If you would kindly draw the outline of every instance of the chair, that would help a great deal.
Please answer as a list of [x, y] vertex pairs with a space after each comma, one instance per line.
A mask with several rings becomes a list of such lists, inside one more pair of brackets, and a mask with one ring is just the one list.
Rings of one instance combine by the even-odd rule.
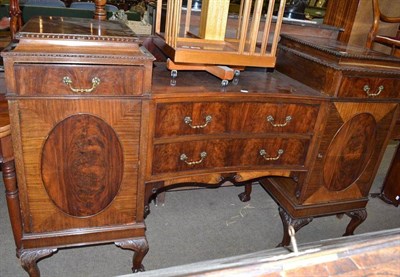
[[[22, 26], [22, 12], [19, 5], [19, 0], [9, 0], [10, 2], [9, 12], [10, 18], [10, 31], [12, 40], [16, 39], [15, 38], [16, 33], [19, 31]], [[106, 0], [95, 0], [94, 18], [96, 19], [105, 20], [107, 19], [107, 15], [105, 7], [106, 3]]]
[[70, 6], [70, 8], [83, 9], [89, 10], [93, 10], [94, 12], [95, 8], [95, 3], [91, 2], [72, 2]]
[[395, 23], [400, 24], [400, 17], [389, 17], [381, 13], [379, 6], [379, 0], [372, 0], [373, 12], [373, 24], [369, 32], [366, 45], [367, 48], [372, 49], [372, 47], [375, 42], [388, 46], [392, 48], [391, 55], [400, 56], [400, 29], [398, 29], [396, 36], [392, 37], [393, 36], [379, 35], [378, 33], [379, 29], [379, 25], [381, 22], [390, 23]]

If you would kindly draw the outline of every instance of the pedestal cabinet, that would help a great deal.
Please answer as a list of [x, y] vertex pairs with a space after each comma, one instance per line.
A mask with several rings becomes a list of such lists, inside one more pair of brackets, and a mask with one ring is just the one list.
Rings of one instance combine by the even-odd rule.
[[[333, 40], [309, 37], [282, 35], [279, 48], [277, 70], [319, 91], [331, 99], [322, 130], [315, 155], [308, 172], [301, 175], [298, 179], [270, 178], [263, 181], [263, 185], [277, 201], [281, 207], [281, 215], [284, 225], [292, 225], [298, 230], [317, 216], [342, 213], [347, 213], [352, 219], [344, 235], [351, 235], [355, 228], [367, 218], [365, 207], [368, 200], [369, 192], [399, 113], [398, 105], [400, 98], [400, 60], [395, 58], [365, 49], [349, 46]], [[286, 232], [282, 244], [289, 244], [289, 237]]]
[[16, 164], [19, 198], [14, 199], [20, 207], [20, 215], [10, 215], [23, 218], [20, 223], [14, 224], [13, 228], [19, 230], [20, 237], [16, 236], [17, 254], [25, 270], [32, 276], [40, 276], [36, 261], [64, 247], [113, 242], [120, 247], [134, 250], [133, 271], [143, 270], [141, 262], [148, 249], [143, 218], [143, 203], [144, 199], [139, 158], [141, 151], [140, 138], [147, 135], [142, 127], [142, 110], [146, 108], [146, 102], [151, 89], [152, 67], [153, 56], [138, 46], [137, 39], [129, 28], [117, 22], [49, 17], [39, 17], [30, 21], [17, 36], [19, 42], [2, 53], [4, 59], [14, 152]]

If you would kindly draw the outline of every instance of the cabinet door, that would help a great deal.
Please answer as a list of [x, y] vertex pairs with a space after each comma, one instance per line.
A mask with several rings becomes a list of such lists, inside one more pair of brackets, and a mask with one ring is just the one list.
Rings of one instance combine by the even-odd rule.
[[24, 231], [28, 233], [46, 232], [76, 228], [84, 228], [132, 224], [136, 223], [138, 201], [137, 196], [138, 154], [141, 102], [126, 100], [97, 100], [93, 99], [81, 100], [44, 100], [40, 100], [19, 100], [11, 102], [11, 114], [16, 127], [14, 133], [18, 178], [24, 222]]
[[325, 129], [315, 162], [303, 184], [300, 185], [300, 201], [306, 204], [362, 199], [367, 197], [376, 172], [388, 141], [388, 137], [394, 122], [394, 116], [397, 110], [397, 104], [389, 103], [354, 103], [338, 102], [331, 105]]

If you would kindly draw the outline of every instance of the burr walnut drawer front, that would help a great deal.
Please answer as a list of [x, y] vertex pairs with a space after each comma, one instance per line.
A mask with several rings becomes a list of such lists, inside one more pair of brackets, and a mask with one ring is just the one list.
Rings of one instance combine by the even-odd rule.
[[185, 171], [214, 169], [216, 170], [229, 167], [240, 167], [242, 168], [258, 166], [263, 167], [293, 167], [304, 166], [304, 163], [309, 145], [309, 139], [279, 138], [259, 138], [255, 139], [218, 139], [181, 142], [154, 145], [152, 174]]
[[92, 95], [137, 95], [142, 93], [142, 82], [144, 74], [142, 66], [123, 66], [101, 65], [64, 65], [42, 64], [15, 64], [15, 76], [17, 80], [24, 80], [16, 83], [16, 92], [20, 95], [83, 95], [87, 96]]
[[398, 77], [390, 78], [385, 78], [365, 76], [358, 76], [346, 75], [343, 79], [339, 89], [338, 97], [346, 97], [369, 98], [398, 98], [400, 95], [400, 80]]
[[296, 133], [312, 133], [319, 110], [319, 105], [288, 103], [271, 103], [249, 102], [226, 102], [192, 102], [170, 103], [158, 103], [156, 111], [155, 138], [161, 138], [188, 135], [230, 133], [250, 133], [254, 134], [261, 133], [281, 132]]

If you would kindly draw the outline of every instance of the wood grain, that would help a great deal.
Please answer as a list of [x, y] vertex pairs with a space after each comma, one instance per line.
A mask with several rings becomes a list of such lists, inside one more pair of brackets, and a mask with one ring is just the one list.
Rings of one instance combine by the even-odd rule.
[[91, 115], [80, 114], [71, 116], [58, 123], [50, 133], [44, 144], [42, 155], [41, 168], [43, 183], [51, 199], [61, 210], [70, 215], [81, 217], [93, 215], [102, 211], [114, 200], [120, 188], [124, 172], [123, 150], [120, 142], [114, 130], [104, 121]]

